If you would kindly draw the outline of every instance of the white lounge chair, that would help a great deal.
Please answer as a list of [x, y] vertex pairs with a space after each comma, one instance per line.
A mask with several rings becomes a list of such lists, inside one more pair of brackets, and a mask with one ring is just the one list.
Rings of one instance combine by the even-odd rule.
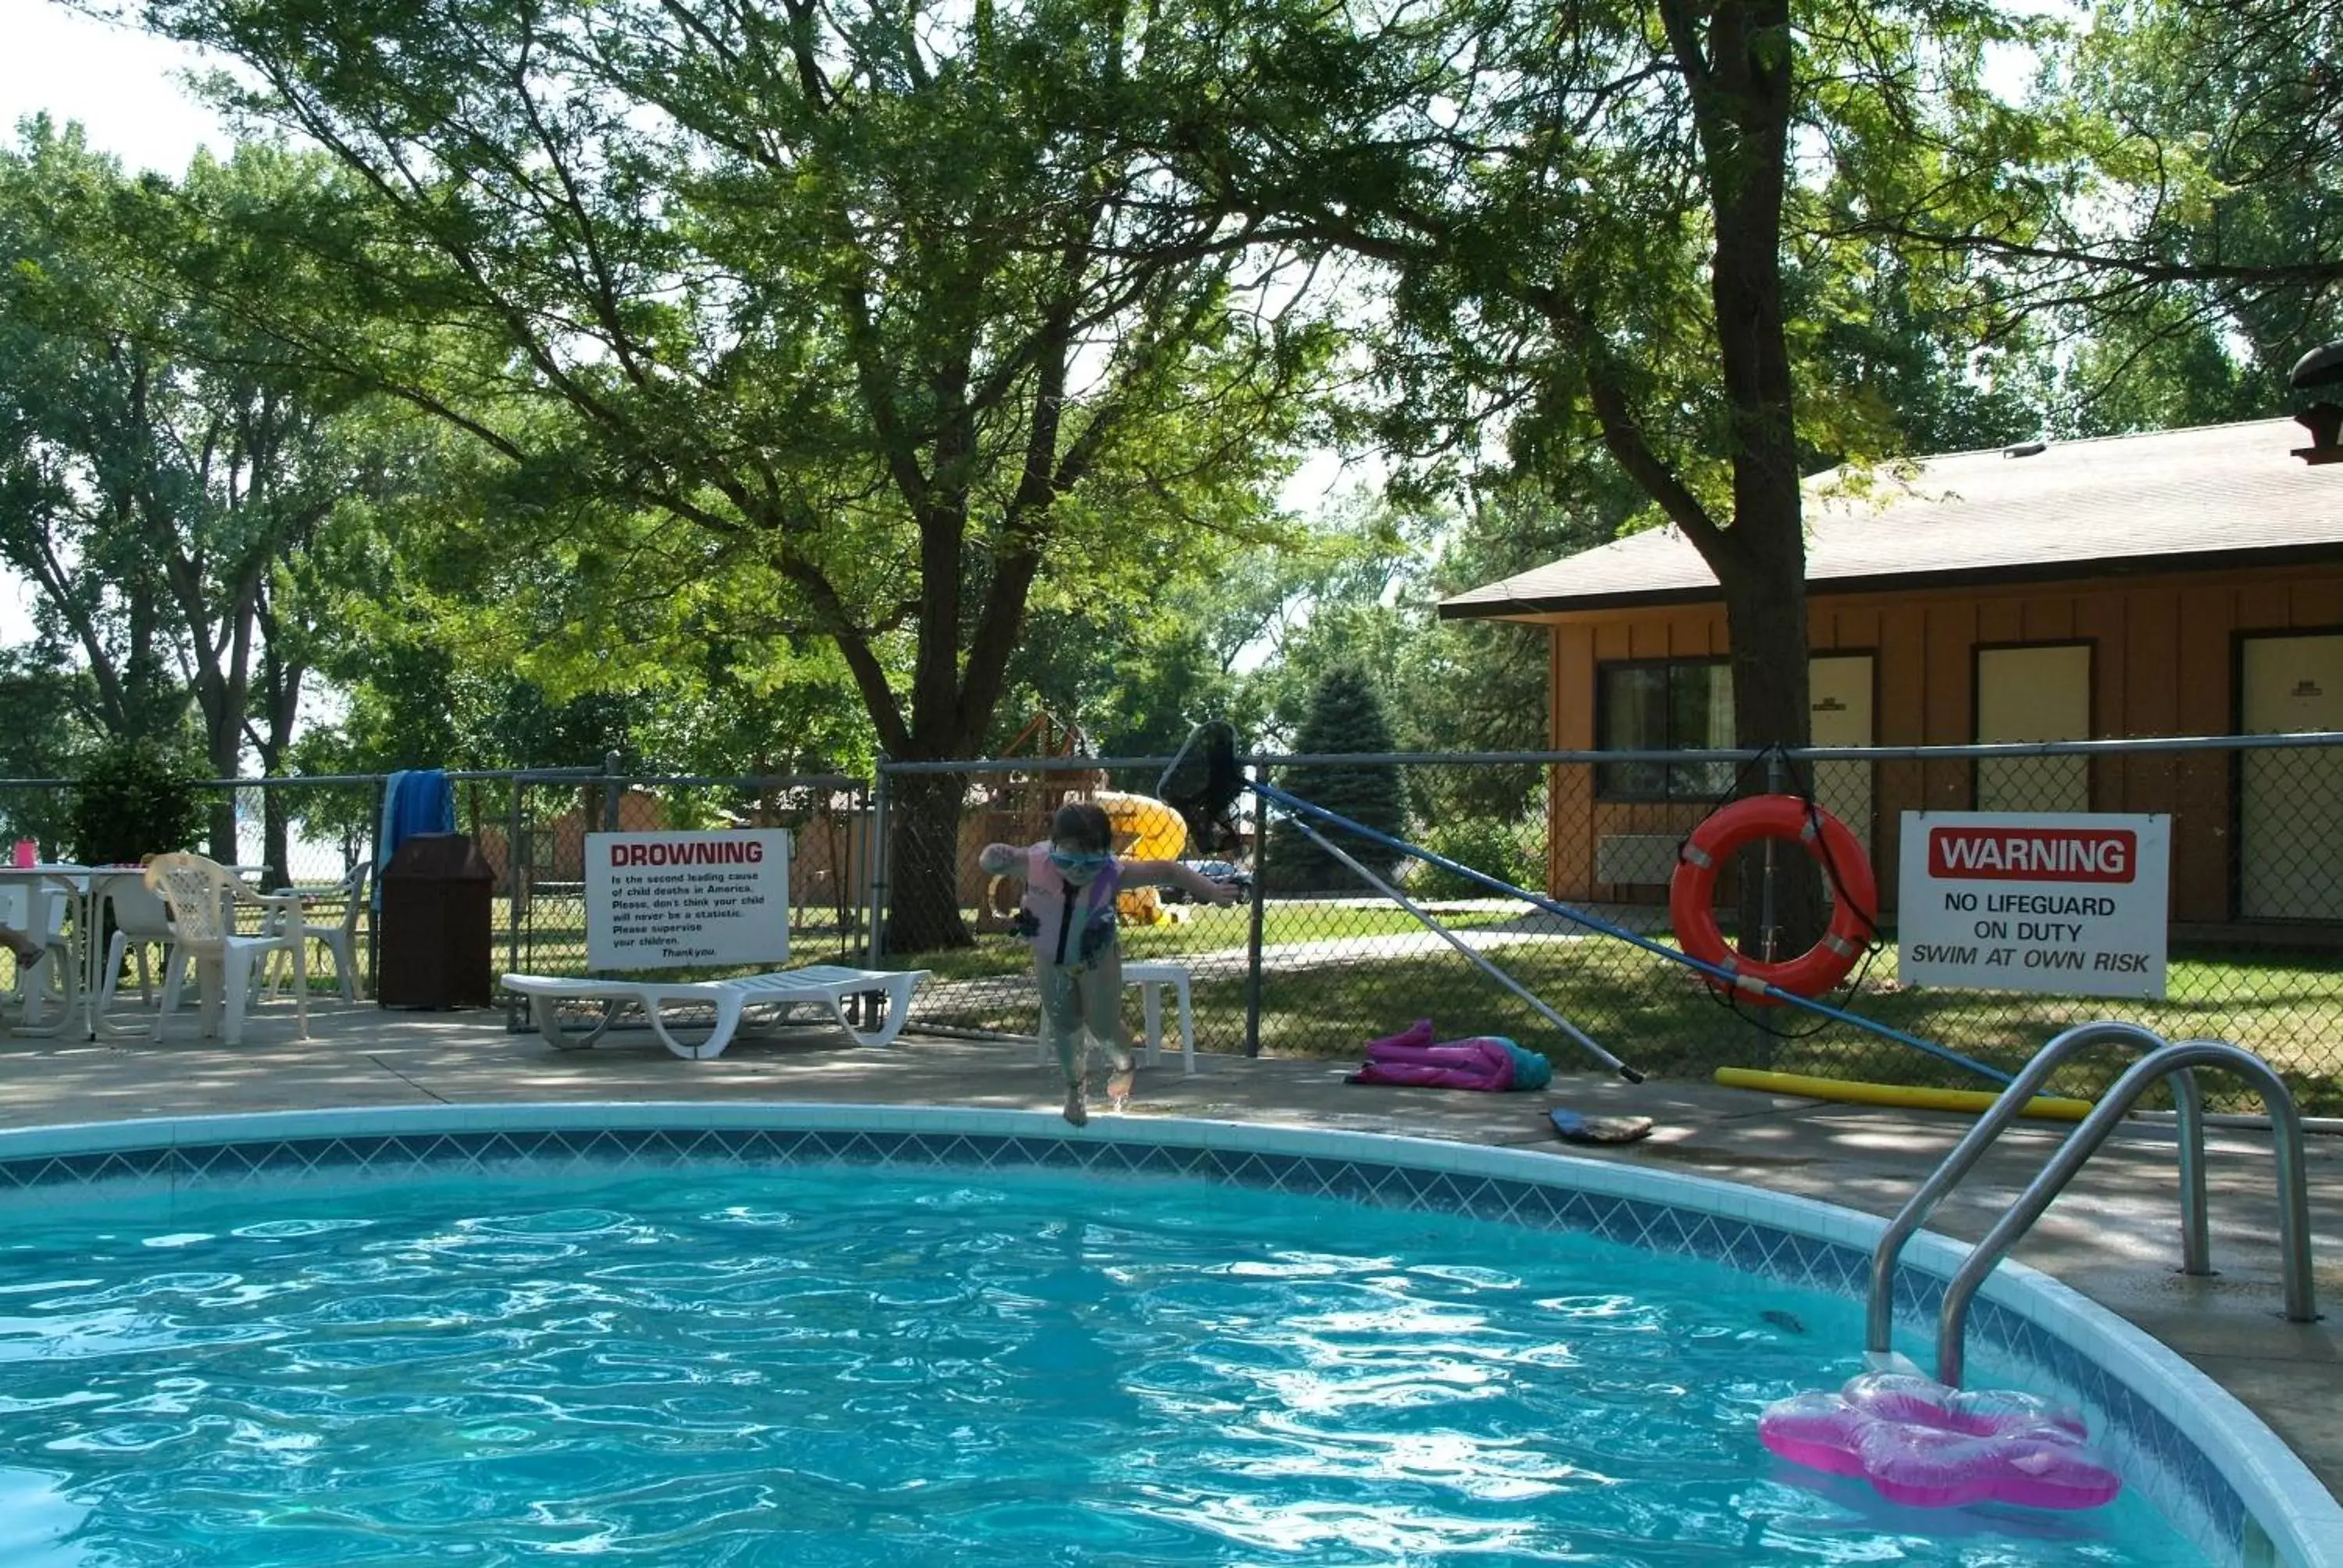
[[[929, 970], [875, 971], [826, 964], [727, 980], [694, 982], [667, 982], [506, 974], [504, 988], [529, 999], [535, 1022], [547, 1041], [560, 1049], [591, 1047], [630, 1007], [642, 1010], [655, 1035], [672, 1053], [689, 1060], [709, 1060], [722, 1054], [748, 1010], [774, 1010], [781, 1018], [798, 1005], [820, 1004], [861, 1046], [890, 1045], [905, 1024], [912, 991]], [[689, 1044], [670, 1031], [678, 1023], [662, 1014], [669, 1009], [713, 1010], [706, 1037]], [[559, 1015], [563, 1004], [602, 1003], [600, 1019], [587, 1028], [564, 1027]], [[859, 997], [883, 998], [883, 1016], [868, 1028], [850, 1017], [848, 1000]]]

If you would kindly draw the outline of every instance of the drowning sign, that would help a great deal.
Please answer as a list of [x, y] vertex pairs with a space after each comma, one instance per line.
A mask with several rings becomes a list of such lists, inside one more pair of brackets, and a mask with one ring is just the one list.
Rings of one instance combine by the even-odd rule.
[[743, 829], [706, 832], [588, 833], [585, 862], [588, 967], [598, 970], [782, 962], [787, 958], [790, 837], [787, 829]]
[[2163, 815], [1904, 812], [1902, 819], [1898, 925], [1898, 978], [1906, 984], [2162, 999], [2166, 990], [2169, 817]]

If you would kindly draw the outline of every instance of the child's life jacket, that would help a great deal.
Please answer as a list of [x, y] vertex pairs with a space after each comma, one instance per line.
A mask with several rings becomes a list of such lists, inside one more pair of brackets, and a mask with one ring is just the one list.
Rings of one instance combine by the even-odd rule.
[[1021, 900], [1022, 916], [1017, 929], [1030, 938], [1041, 960], [1053, 964], [1080, 966], [1095, 960], [1113, 941], [1118, 922], [1115, 907], [1121, 862], [1111, 858], [1085, 888], [1069, 883], [1051, 859], [1051, 843], [1043, 841], [1026, 848], [1026, 888]]

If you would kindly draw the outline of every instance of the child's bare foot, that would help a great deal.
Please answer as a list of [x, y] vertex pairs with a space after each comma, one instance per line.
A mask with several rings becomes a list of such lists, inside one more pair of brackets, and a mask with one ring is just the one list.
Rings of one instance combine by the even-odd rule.
[[1082, 1087], [1078, 1083], [1068, 1086], [1066, 1098], [1061, 1113], [1070, 1124], [1078, 1127], [1086, 1125], [1088, 1119]]
[[1119, 1114], [1123, 1111], [1132, 1091], [1135, 1071], [1135, 1063], [1126, 1056], [1117, 1066], [1106, 1081], [1106, 1091], [1113, 1110]]
[[27, 933], [5, 927], [0, 927], [0, 945], [5, 945], [15, 957], [20, 968], [36, 963], [45, 954], [46, 950], [44, 944]]

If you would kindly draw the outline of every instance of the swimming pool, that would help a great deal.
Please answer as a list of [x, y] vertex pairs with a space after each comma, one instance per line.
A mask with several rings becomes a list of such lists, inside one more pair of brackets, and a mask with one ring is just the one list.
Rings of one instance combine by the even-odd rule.
[[[1908, 1514], [1782, 1469], [1755, 1445], [1754, 1415], [1769, 1399], [1853, 1371], [1862, 1218], [1665, 1172], [1413, 1141], [1135, 1119], [1075, 1135], [1046, 1116], [848, 1107], [546, 1106], [134, 1123], [0, 1135], [0, 1560], [253, 1563], [376, 1561], [427, 1551], [516, 1563], [590, 1552], [640, 1563], [1604, 1562], [2246, 1563], [2268, 1543], [2306, 1563], [2325, 1521], [2268, 1447], [2220, 1452], [2226, 1412], [2162, 1367], [2123, 1368], [2123, 1324], [2059, 1320], [2066, 1293], [2040, 1277], [2006, 1271], [1976, 1316], [1976, 1378], [2079, 1396], [2131, 1483], [2117, 1507], [2086, 1516]], [[1931, 1248], [1918, 1246], [1906, 1295], [1925, 1306]]]

